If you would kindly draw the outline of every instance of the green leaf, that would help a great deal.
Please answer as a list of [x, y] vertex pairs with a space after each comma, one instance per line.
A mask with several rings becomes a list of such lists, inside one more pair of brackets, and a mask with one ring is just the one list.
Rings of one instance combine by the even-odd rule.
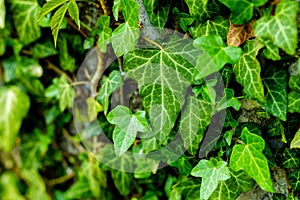
[[295, 135], [292, 141], [291, 140], [290, 148], [300, 148], [300, 130], [299, 128]]
[[106, 115], [108, 110], [109, 102], [109, 96], [117, 89], [123, 85], [122, 75], [121, 75], [120, 71], [117, 71], [115, 70], [111, 72], [108, 78], [107, 77], [103, 77], [102, 80], [102, 85], [99, 92], [99, 96], [97, 98], [99, 101], [104, 107], [104, 114]]
[[254, 179], [263, 190], [271, 192], [274, 192], [272, 181], [270, 177], [270, 171], [268, 166], [268, 162], [266, 158], [262, 152], [265, 147], [265, 142], [261, 137], [257, 135], [252, 133], [245, 127], [242, 131], [241, 138], [244, 144], [236, 144], [233, 149], [230, 159], [230, 168], [235, 171], [244, 170], [248, 175]]
[[[200, 191], [199, 189], [201, 185], [200, 180], [201, 179], [195, 178], [185, 178], [173, 186], [173, 188], [172, 192], [176, 192], [177, 193], [181, 196], [182, 194], [185, 198], [186, 199], [191, 199], [189, 200], [195, 199], [199, 199], [200, 197]], [[180, 199], [182, 199], [181, 197]]]
[[188, 176], [190, 173], [192, 169], [192, 166], [188, 159], [184, 156], [181, 157], [174, 162], [169, 164], [169, 165], [173, 167], [177, 167], [180, 173], [180, 174]]
[[145, 133], [149, 131], [148, 124], [145, 115], [147, 114], [143, 111], [139, 111], [134, 114], [126, 107], [124, 106], [118, 106], [110, 112], [107, 116], [107, 120], [112, 124], [116, 124], [116, 126], [113, 133], [113, 138], [115, 150], [117, 156], [120, 156], [126, 152], [134, 142], [134, 141], [138, 131], [139, 132]]
[[267, 92], [266, 95], [266, 102], [262, 103], [260, 103], [262, 106], [267, 112], [284, 121], [286, 121], [287, 105], [287, 94], [286, 90], [287, 84], [287, 74], [285, 70], [283, 69], [278, 69], [275, 67], [270, 67], [266, 69], [265, 74], [263, 78], [263, 82], [265, 86]]
[[4, 28], [5, 26], [5, 21], [6, 9], [4, 0], [0, 0], [0, 29]]
[[196, 25], [191, 27], [189, 30], [189, 31], [193, 38], [195, 38], [203, 36], [215, 35], [219, 35], [223, 40], [227, 38], [227, 34], [229, 30], [229, 20], [226, 18], [222, 16], [217, 16], [212, 19], [210, 19], [206, 21], [203, 23], [196, 23]]
[[180, 121], [179, 132], [184, 143], [184, 147], [187, 149], [190, 154], [195, 155], [199, 147], [199, 145], [201, 141], [206, 130], [206, 127], [209, 125], [213, 112], [212, 104], [206, 101], [202, 100], [197, 100], [197, 98], [190, 96], [188, 99], [187, 104], [184, 110]]
[[138, 3], [134, 0], [119, 0], [121, 1], [122, 11], [125, 21], [132, 29], [134, 27], [137, 28], [138, 22], [138, 14], [139, 10]]
[[124, 58], [124, 68], [126, 72], [126, 78], [131, 78], [137, 81], [140, 89], [140, 95], [143, 101], [143, 105], [147, 113], [148, 112], [153, 134], [155, 134], [160, 142], [164, 141], [173, 127], [183, 104], [185, 100], [184, 97], [186, 90], [192, 81], [194, 59], [200, 52], [192, 46], [190, 40], [179, 38], [170, 42], [162, 44], [163, 49], [144, 49], [136, 50], [127, 54]]
[[97, 22], [98, 27], [96, 32], [99, 37], [97, 43], [101, 50], [105, 53], [106, 51], [107, 46], [110, 42], [110, 40], [109, 40], [111, 36], [112, 30], [110, 27], [110, 18], [109, 16], [101, 15]]
[[[157, 0], [143, 0], [144, 5], [147, 12], [149, 16], [151, 24], [156, 27], [163, 28], [165, 25], [168, 19], [169, 12], [170, 8], [170, 3], [167, 3], [167, 5], [163, 7], [163, 6], [159, 5], [162, 3]], [[156, 14], [155, 12], [156, 10]]]
[[281, 141], [285, 143], [287, 143], [287, 141], [285, 135], [285, 129], [281, 122], [278, 118], [276, 118], [266, 126], [267, 131], [267, 135], [265, 135], [269, 138], [276, 137], [281, 137]]
[[209, 160], [202, 159], [192, 170], [191, 175], [194, 176], [198, 177], [202, 177], [202, 179], [200, 191], [200, 199], [208, 199], [217, 187], [220, 181], [229, 179], [230, 177], [229, 171], [227, 167], [227, 162], [223, 161], [219, 161], [214, 158], [212, 158]]
[[20, 128], [24, 117], [26, 116], [30, 106], [30, 100], [26, 93], [25, 93], [16, 86], [12, 86], [8, 87], [1, 87], [0, 90], [0, 138], [2, 142], [0, 144], [0, 148], [7, 152], [11, 150], [14, 145]]
[[237, 25], [245, 24], [249, 22], [252, 18], [253, 16], [253, 12], [255, 5], [256, 7], [264, 5], [268, 0], [254, 0], [256, 1], [248, 0], [238, 0], [240, 1], [232, 0], [218, 0], [225, 5], [231, 10], [231, 14], [230, 18], [231, 22]]
[[292, 189], [294, 190], [292, 191], [300, 191], [300, 170], [298, 169], [294, 171], [290, 171], [288, 175], [288, 179]]
[[238, 47], [231, 47], [233, 46], [224, 47], [224, 45], [223, 41], [221, 37], [216, 35], [210, 35], [208, 36], [203, 36], [199, 38], [197, 38], [194, 42], [194, 46], [202, 50], [204, 50], [204, 52], [199, 58], [196, 67], [199, 73], [199, 76], [203, 78], [211, 74], [220, 70], [226, 63], [235, 64], [239, 59], [242, 53], [242, 50]]
[[74, 20], [80, 30], [80, 23], [79, 14], [79, 10], [75, 0], [70, 0], [69, 7], [68, 6], [68, 11], [72, 19]]
[[246, 96], [247, 97], [251, 98], [255, 98], [262, 102], [265, 102], [264, 89], [261, 78], [260, 74], [261, 70], [261, 67], [259, 62], [256, 58], [257, 55], [259, 50], [263, 47], [263, 44], [256, 40], [250, 40], [248, 41], [247, 41], [243, 48], [243, 53], [239, 60], [237, 64], [235, 64], [233, 68], [236, 79], [244, 88], [243, 90]]
[[121, 4], [121, 0], [114, 0], [112, 9], [113, 13], [113, 15], [116, 21], [118, 21], [119, 11]]
[[39, 17], [38, 17], [37, 21], [39, 21], [44, 17], [50, 12], [56, 8], [60, 6], [66, 2], [70, 0], [50, 0], [46, 2], [43, 6], [39, 13]]
[[270, 41], [269, 39], [267, 40], [260, 39], [260, 41], [264, 43], [265, 47], [262, 52], [262, 55], [268, 59], [270, 59], [274, 61], [280, 60], [281, 58], [279, 54], [279, 48]]
[[66, 77], [63, 75], [62, 75], [59, 80], [58, 84], [59, 94], [60, 92], [59, 103], [59, 107], [61, 111], [61, 112], [65, 110], [65, 108], [71, 108], [73, 104], [73, 100], [75, 93], [74, 95], [74, 91], [72, 87], [67, 81]]
[[291, 149], [285, 148], [283, 155], [284, 156], [282, 160], [282, 163], [281, 163], [284, 168], [292, 168], [296, 169], [299, 168], [300, 164], [300, 159], [298, 155], [299, 155], [297, 151], [296, 150], [298, 149]]
[[2, 199], [13, 200], [25, 200], [26, 198], [21, 194], [19, 189], [18, 187], [20, 183], [20, 182], [17, 175], [14, 173], [10, 171], [5, 171], [5, 172], [1, 174], [0, 179], [1, 197]]
[[288, 54], [293, 55], [297, 47], [297, 33], [298, 33], [297, 29], [296, 18], [298, 10], [298, 3], [295, 1], [280, 1], [276, 6], [275, 16], [265, 16], [258, 20], [254, 25], [255, 31], [255, 35], [258, 37], [266, 38], [270, 39], [273, 43], [282, 49]]
[[180, 11], [175, 7], [173, 10], [173, 15], [180, 20], [178, 20], [178, 23], [181, 29], [185, 32], [188, 30], [188, 26], [190, 26], [195, 20], [194, 18], [189, 15], [185, 13], [180, 13]]
[[233, 172], [235, 171], [230, 171], [230, 174], [231, 178], [224, 181], [220, 181], [217, 188], [212, 194], [210, 198], [210, 200], [221, 200], [219, 199], [225, 200], [229, 200], [236, 199], [241, 193], [246, 192], [253, 188], [254, 184], [254, 183], [253, 179], [248, 176], [245, 172], [241, 171]]
[[26, 45], [36, 40], [41, 36], [41, 32], [40, 28], [37, 23], [35, 23], [40, 8], [36, 0], [30, 0], [26, 1], [20, 0], [8, 0], [8, 2], [12, 3], [12, 7], [14, 22], [19, 38], [19, 39], [22, 43], [22, 44]]
[[234, 109], [238, 111], [239, 110], [241, 106], [241, 102], [236, 98], [234, 96], [234, 91], [233, 89], [225, 88], [223, 97], [219, 100], [216, 106], [216, 110], [219, 111], [225, 109], [229, 107], [233, 107]]
[[288, 95], [288, 112], [295, 113], [293, 112], [297, 112], [300, 113], [300, 93], [292, 91]]
[[59, 8], [54, 14], [51, 20], [51, 24], [52, 34], [54, 38], [54, 43], [56, 47], [58, 34], [59, 31], [64, 18], [67, 10], [70, 4], [70, 1]]
[[112, 35], [112, 45], [116, 55], [119, 57], [133, 50], [134, 50], [135, 46], [137, 43], [139, 36], [140, 32], [138, 28], [133, 27], [132, 29], [127, 22], [120, 24], [113, 32]]
[[69, 53], [68, 43], [67, 38], [70, 36], [67, 34], [63, 33], [63, 35], [62, 33], [58, 39], [57, 43], [59, 50], [59, 62], [62, 69], [67, 70], [71, 72], [73, 72], [74, 71], [76, 66], [75, 67], [75, 62], [76, 62], [74, 57], [72, 57]]
[[48, 57], [54, 55], [56, 55], [58, 53], [56, 49], [55, 49], [53, 44], [51, 40], [50, 39], [46, 39], [46, 40], [40, 42], [35, 44], [35, 45], [30, 48], [30, 50], [32, 53], [34, 58], [38, 58], [36, 59]]
[[215, 0], [211, 1], [203, 0], [185, 0], [185, 1], [189, 8], [190, 15], [199, 20], [199, 21], [203, 21], [209, 18], [213, 18], [212, 17], [220, 12], [220, 5]]

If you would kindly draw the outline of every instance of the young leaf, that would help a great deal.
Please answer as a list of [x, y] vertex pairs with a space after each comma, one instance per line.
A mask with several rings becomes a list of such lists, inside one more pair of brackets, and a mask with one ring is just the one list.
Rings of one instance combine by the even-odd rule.
[[199, 145], [202, 139], [206, 129], [210, 122], [213, 110], [212, 106], [213, 105], [208, 102], [203, 100], [199, 100], [196, 98], [192, 96], [191, 95], [188, 99], [187, 104], [183, 112], [179, 128], [179, 132], [184, 143], [184, 147], [187, 148], [188, 152], [193, 155], [195, 155], [199, 147]]
[[202, 177], [202, 179], [200, 191], [200, 199], [208, 199], [217, 187], [219, 183], [219, 181], [223, 181], [229, 179], [230, 177], [229, 171], [227, 167], [227, 162], [223, 161], [219, 161], [214, 158], [212, 158], [209, 160], [202, 159], [192, 170], [191, 175], [194, 176], [198, 177]]
[[122, 75], [121, 75], [120, 71], [117, 71], [115, 70], [111, 72], [108, 78], [107, 77], [103, 77], [102, 80], [102, 85], [99, 92], [99, 96], [97, 98], [104, 107], [104, 114], [106, 115], [108, 110], [109, 102], [109, 96], [117, 89], [123, 85]]
[[263, 46], [264, 45], [257, 40], [250, 40], [248, 41], [247, 41], [243, 48], [243, 53], [239, 60], [237, 64], [235, 64], [233, 68], [236, 79], [244, 88], [244, 91], [247, 97], [251, 98], [255, 98], [262, 102], [265, 102], [264, 92], [264, 88], [262, 82], [260, 74], [261, 70], [260, 64], [256, 57], [259, 51]]
[[70, 0], [50, 0], [45, 3], [40, 11], [39, 16], [37, 20], [38, 21], [40, 21], [43, 17], [56, 8], [60, 6], [66, 2]]
[[188, 30], [188, 26], [190, 26], [195, 20], [194, 18], [189, 15], [185, 13], [181, 13], [176, 7], [173, 10], [173, 15], [178, 19], [178, 23], [181, 29], [185, 32]]
[[65, 15], [70, 3], [71, 2], [69, 2], [65, 4], [58, 9], [54, 14], [51, 20], [51, 24], [52, 34], [54, 38], [54, 42], [55, 46], [56, 46], [58, 34], [60, 28]]
[[69, 3], [68, 11], [71, 17], [75, 22], [79, 28], [80, 30], [80, 23], [79, 14], [79, 10], [75, 0], [70, 0], [70, 5]]
[[214, 15], [218, 14], [220, 10], [220, 6], [217, 1], [213, 0], [214, 1], [200, 0], [185, 0], [185, 1], [189, 8], [190, 15], [199, 20], [199, 21], [203, 21], [213, 17]]
[[231, 178], [224, 181], [220, 181], [217, 188], [216, 189], [212, 194], [209, 199], [212, 200], [221, 200], [219, 199], [225, 200], [229, 200], [236, 199], [241, 193], [246, 192], [253, 188], [254, 184], [254, 183], [253, 179], [248, 176], [245, 172], [241, 171], [233, 172], [235, 171], [230, 171], [230, 174]]
[[15, 86], [7, 87], [1, 87], [0, 90], [0, 138], [2, 142], [0, 144], [0, 148], [7, 152], [11, 150], [15, 143], [15, 141], [22, 123], [24, 117], [26, 116], [30, 106], [30, 100], [26, 93], [25, 94], [22, 90]]
[[230, 18], [231, 22], [237, 25], [245, 24], [249, 22], [252, 19], [253, 15], [253, 11], [255, 6], [261, 6], [265, 4], [268, 0], [257, 0], [253, 1], [247, 0], [238, 0], [240, 1], [234, 0], [220, 0], [220, 2], [227, 6], [231, 11], [231, 15]]
[[287, 94], [286, 90], [287, 84], [287, 75], [285, 70], [283, 69], [278, 69], [274, 67], [270, 67], [266, 69], [265, 75], [263, 78], [263, 82], [267, 91], [266, 96], [266, 102], [262, 103], [260, 103], [262, 106], [267, 112], [284, 121], [286, 120], [287, 106]]
[[112, 9], [113, 13], [113, 15], [116, 21], [118, 21], [119, 11], [121, 4], [121, 0], [114, 0]]
[[212, 19], [210, 19], [203, 23], [198, 23], [190, 28], [189, 31], [193, 38], [202, 37], [200, 36], [219, 35], [222, 39], [226, 39], [226, 38], [229, 27], [229, 20], [226, 18], [222, 16], [217, 16]]
[[223, 97], [219, 100], [216, 106], [216, 110], [219, 111], [229, 107], [233, 107], [234, 109], [238, 111], [239, 110], [241, 106], [241, 102], [237, 99], [234, 96], [234, 91], [233, 89], [225, 88]]
[[242, 131], [241, 138], [244, 144], [236, 144], [233, 149], [230, 159], [230, 168], [235, 171], [244, 170], [248, 175], [254, 179], [263, 190], [271, 192], [274, 192], [272, 181], [270, 177], [270, 171], [268, 166], [268, 162], [266, 158], [262, 152], [265, 147], [265, 141], [261, 137], [257, 135], [252, 133], [245, 127]]
[[250, 23], [241, 25], [236, 25], [231, 22], [230, 21], [230, 26], [229, 31], [227, 36], [227, 40], [228, 46], [235, 46], [237, 47], [241, 45], [246, 41], [254, 37], [254, 30], [252, 26], [253, 22], [252, 20]]
[[59, 80], [58, 82], [59, 98], [59, 107], [62, 113], [65, 109], [66, 108], [71, 108], [73, 104], [73, 100], [75, 93], [74, 95], [74, 91], [72, 87], [68, 82], [65, 76], [66, 75], [62, 75]]
[[197, 38], [194, 42], [194, 46], [200, 49], [206, 51], [199, 58], [196, 67], [199, 73], [199, 75], [203, 78], [211, 74], [220, 70], [226, 63], [235, 64], [238, 60], [242, 54], [242, 50], [240, 48], [236, 47], [224, 47], [223, 41], [221, 37], [216, 35], [211, 35], [207, 36], [203, 36], [199, 38]]
[[4, 0], [0, 0], [0, 29], [3, 29], [5, 26], [5, 19], [6, 9]]
[[113, 138], [115, 150], [117, 156], [120, 156], [126, 152], [133, 143], [136, 136], [137, 132], [140, 132], [145, 133], [149, 131], [148, 124], [145, 116], [145, 112], [143, 111], [138, 111], [137, 113], [133, 114], [131, 112], [127, 107], [122, 106], [118, 106], [110, 112], [107, 116], [107, 120], [111, 123], [116, 125], [116, 126], [113, 133]]
[[300, 130], [299, 128], [295, 135], [292, 141], [291, 140], [290, 148], [300, 148]]
[[124, 68], [126, 72], [126, 77], [134, 79], [138, 82], [141, 97], [143, 101], [143, 105], [147, 113], [149, 113], [149, 117], [153, 133], [155, 134], [160, 142], [164, 141], [172, 129], [177, 118], [177, 116], [184, 102], [184, 96], [188, 87], [192, 81], [194, 66], [193, 68], [194, 60], [200, 52], [192, 46], [190, 40], [180, 38], [168, 43], [163, 43], [163, 49], [143, 49], [130, 52], [124, 57]]
[[297, 39], [297, 29], [296, 18], [298, 10], [298, 3], [295, 1], [290, 1], [289, 0], [285, 1], [279, 2], [276, 6], [275, 16], [265, 16], [260, 19], [256, 22], [254, 26], [255, 30], [255, 35], [258, 37], [266, 38], [270, 39], [273, 43], [282, 49], [288, 54], [293, 55], [296, 49], [298, 40]]
[[36, 40], [40, 37], [41, 33], [40, 27], [35, 22], [40, 8], [36, 0], [30, 0], [26, 1], [18, 0], [8, 0], [8, 2], [13, 3], [11, 7], [13, 12], [12, 16], [14, 19], [14, 23], [20, 40], [22, 44], [26, 45]]

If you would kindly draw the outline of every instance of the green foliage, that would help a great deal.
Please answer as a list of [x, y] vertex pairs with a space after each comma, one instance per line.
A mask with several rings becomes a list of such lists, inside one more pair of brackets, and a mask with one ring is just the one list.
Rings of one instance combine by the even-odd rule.
[[[270, 1], [264, 0], [186, 0], [182, 1], [144, 0], [85, 1], [67, 0], [0, 0], [0, 199], [34, 200], [39, 199], [69, 200], [74, 199], [137, 199], [146, 200], [168, 199], [173, 200], [188, 199], [233, 200], [242, 194], [251, 199], [251, 193], [259, 187], [274, 199], [298, 199], [300, 194], [300, 121], [300, 69], [298, 32], [299, 22], [297, 18], [299, 6], [295, 0]], [[233, 47], [231, 41], [236, 38], [244, 38]]]

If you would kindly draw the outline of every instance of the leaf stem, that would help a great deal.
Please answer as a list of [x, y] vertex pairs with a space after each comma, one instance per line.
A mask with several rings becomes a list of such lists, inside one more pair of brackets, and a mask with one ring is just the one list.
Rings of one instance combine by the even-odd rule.
[[91, 80], [91, 93], [92, 97], [95, 97], [97, 89], [98, 84], [100, 79], [102, 76], [102, 72], [104, 71], [103, 60], [103, 55], [101, 51], [98, 47], [97, 45], [96, 48], [95, 46], [97, 52], [98, 58], [98, 63], [96, 71], [92, 79]]
[[236, 142], [240, 144], [246, 145], [245, 144], [242, 140], [241, 140], [235, 137], [231, 138]]
[[159, 48], [161, 50], [163, 50], [163, 47], [161, 45], [147, 37], [143, 36], [141, 36], [143, 39], [152, 44]]
[[88, 81], [76, 81], [78, 82], [74, 82], [70, 84], [72, 86], [81, 85], [88, 84], [92, 84]]
[[53, 186], [59, 184], [61, 184], [74, 177], [75, 173], [74, 175], [74, 172], [71, 173], [66, 175], [55, 179], [49, 180], [47, 180], [45, 181], [48, 186]]
[[[123, 105], [124, 105], [124, 99], [123, 90], [123, 86], [121, 86], [120, 89], [120, 104]], [[119, 69], [122, 75], [123, 72], [123, 69], [122, 62], [121, 58], [116, 59], [118, 60]]]

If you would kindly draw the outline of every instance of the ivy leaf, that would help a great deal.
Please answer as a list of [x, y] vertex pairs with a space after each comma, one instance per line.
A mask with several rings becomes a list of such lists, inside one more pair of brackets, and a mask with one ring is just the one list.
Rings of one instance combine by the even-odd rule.
[[56, 8], [60, 6], [66, 2], [70, 0], [50, 0], [46, 2], [43, 6], [39, 13], [39, 17], [38, 17], [37, 21], [39, 21], [44, 17], [50, 12], [54, 10]]
[[229, 46], [235, 46], [237, 47], [244, 43], [246, 41], [254, 37], [254, 30], [252, 26], [253, 22], [252, 20], [251, 22], [246, 24], [240, 25], [236, 25], [231, 22], [230, 21], [230, 26], [229, 31], [227, 37], [227, 42]]
[[288, 112], [292, 112], [290, 113], [296, 112], [300, 113], [300, 94], [299, 92], [291, 91], [288, 95]]
[[262, 52], [262, 55], [268, 59], [270, 59], [274, 61], [280, 60], [281, 58], [279, 54], [279, 48], [275, 45], [273, 44], [271, 40], [267, 39], [268, 40], [260, 39], [260, 41], [264, 43], [265, 47]]
[[114, 0], [112, 9], [113, 13], [113, 15], [116, 21], [118, 21], [119, 11], [121, 4], [121, 0]]
[[7, 152], [11, 150], [15, 143], [15, 141], [22, 123], [24, 117], [26, 116], [30, 106], [30, 100], [26, 93], [24, 93], [20, 88], [13, 86], [8, 87], [1, 87], [0, 90], [0, 138], [2, 142], [0, 144], [0, 148]]
[[290, 148], [300, 148], [300, 130], [299, 128], [295, 135], [292, 141], [291, 140]]
[[164, 141], [173, 127], [184, 102], [184, 97], [187, 88], [193, 80], [194, 60], [199, 54], [199, 51], [192, 46], [190, 40], [181, 38], [162, 44], [163, 49], [142, 49], [129, 52], [124, 58], [124, 68], [126, 72], [126, 78], [131, 78], [137, 81], [139, 86], [141, 98], [142, 98], [144, 107], [149, 116], [153, 134], [155, 134], [160, 142]]
[[195, 20], [194, 18], [189, 15], [185, 13], [181, 13], [176, 7], [173, 10], [173, 15], [178, 19], [178, 23], [181, 29], [185, 32], [188, 30], [188, 26], [192, 24]]
[[216, 106], [216, 110], [219, 111], [229, 107], [233, 107], [234, 109], [238, 111], [239, 110], [241, 106], [241, 102], [237, 99], [234, 96], [234, 91], [233, 89], [225, 88], [224, 91], [225, 92], [223, 96], [218, 102]]
[[276, 6], [275, 16], [265, 16], [258, 20], [255, 24], [255, 35], [258, 37], [266, 38], [270, 39], [273, 43], [282, 49], [288, 54], [292, 55], [295, 54], [295, 50], [297, 47], [297, 33], [298, 33], [297, 29], [296, 18], [298, 10], [298, 3], [295, 1], [281, 1]]
[[274, 119], [274, 120], [267, 125], [266, 130], [267, 128], [267, 132], [266, 136], [269, 138], [273, 138], [279, 136], [281, 136], [281, 141], [285, 143], [287, 143], [287, 141], [285, 135], [285, 129], [281, 122], [281, 120], [277, 118]]
[[139, 111], [134, 114], [126, 107], [124, 106], [118, 106], [110, 112], [107, 116], [107, 120], [112, 124], [116, 124], [116, 126], [113, 133], [113, 138], [115, 150], [117, 156], [120, 156], [126, 152], [134, 142], [134, 141], [138, 131], [139, 132], [145, 133], [149, 131], [148, 124], [145, 115], [147, 114], [143, 111]]
[[242, 131], [241, 138], [244, 144], [238, 144], [234, 145], [232, 153], [230, 159], [230, 168], [235, 171], [244, 170], [248, 175], [254, 179], [263, 190], [271, 192], [274, 192], [274, 190], [270, 176], [270, 171], [268, 166], [268, 162], [266, 158], [262, 152], [265, 147], [265, 142], [261, 137], [257, 135], [252, 133], [245, 127]]
[[267, 91], [266, 96], [266, 102], [262, 103], [260, 103], [262, 106], [267, 112], [284, 121], [286, 120], [287, 106], [287, 94], [286, 90], [287, 84], [287, 74], [285, 70], [283, 69], [278, 69], [274, 67], [270, 67], [266, 69], [265, 75], [263, 78], [263, 82]]
[[229, 200], [236, 199], [241, 193], [246, 192], [253, 188], [254, 184], [254, 183], [253, 179], [248, 176], [245, 172], [241, 171], [233, 172], [235, 171], [230, 171], [230, 174], [231, 178], [224, 181], [220, 181], [217, 188], [212, 194], [210, 197], [210, 200], [218, 200], [222, 199], [223, 200]]
[[207, 36], [203, 36], [199, 38], [197, 38], [194, 42], [194, 46], [200, 49], [206, 51], [199, 58], [196, 67], [198, 71], [200, 76], [204, 78], [205, 77], [211, 74], [220, 70], [226, 63], [235, 64], [239, 59], [242, 53], [241, 49], [237, 47], [224, 47], [223, 41], [221, 37], [216, 35], [211, 35]]
[[209, 198], [213, 192], [217, 187], [220, 181], [229, 179], [230, 177], [229, 171], [227, 167], [227, 162], [223, 161], [219, 161], [214, 158], [212, 158], [209, 160], [202, 159], [193, 169], [192, 168], [191, 175], [197, 177], [202, 177], [202, 179], [200, 191], [200, 199], [205, 199], [205, 200]]
[[110, 42], [110, 40], [109, 40], [111, 36], [112, 30], [110, 27], [110, 16], [107, 16], [103, 15], [98, 19], [97, 26], [98, 24], [97, 33], [98, 37], [99, 35], [98, 41], [97, 43], [100, 48], [103, 52], [106, 52], [107, 44], [111, 43]]
[[[173, 186], [173, 190], [170, 192], [172, 193], [176, 192], [177, 193], [181, 196], [182, 195], [187, 199], [191, 200], [194, 199], [199, 199], [200, 197], [200, 192], [199, 188], [201, 187], [200, 179], [194, 178], [185, 178]], [[181, 197], [180, 199], [182, 199]]]
[[193, 155], [195, 155], [199, 147], [199, 145], [202, 139], [205, 132], [207, 126], [209, 125], [213, 112], [212, 104], [206, 101], [202, 100], [198, 100], [196, 97], [190, 96], [188, 99], [187, 104], [184, 110], [180, 121], [179, 132], [184, 143], [184, 147], [187, 148], [188, 152]]
[[138, 28], [131, 28], [127, 22], [125, 22], [117, 27], [113, 32], [112, 35], [112, 45], [114, 50], [117, 57], [119, 57], [126, 53], [133, 50], [134, 49], [139, 37], [139, 34], [140, 32]]
[[102, 85], [99, 92], [99, 96], [97, 98], [104, 107], [104, 114], [106, 115], [108, 110], [109, 102], [109, 96], [117, 89], [123, 85], [122, 75], [121, 75], [120, 71], [117, 71], [115, 70], [111, 72], [108, 78], [107, 77], [103, 77], [102, 80]]
[[121, 171], [117, 170], [113, 170], [112, 173], [112, 177], [114, 181], [114, 183], [116, 187], [120, 193], [121, 195], [126, 196], [130, 193], [131, 189], [130, 187], [133, 179], [131, 174]]
[[211, 1], [203, 0], [185, 0], [186, 3], [189, 8], [190, 15], [196, 19], [200, 20], [198, 21], [203, 21], [209, 19], [207, 18], [212, 18], [212, 17], [220, 12], [220, 6], [215, 0]]
[[59, 57], [59, 62], [62, 69], [67, 70], [71, 72], [72, 72], [75, 70], [76, 64], [75, 58], [70, 55], [69, 52], [68, 43], [67, 39], [69, 36], [68, 34], [62, 33], [58, 39]]
[[0, 29], [3, 29], [5, 26], [5, 19], [6, 9], [4, 0], [0, 0]]
[[289, 172], [288, 179], [292, 189], [294, 190], [292, 191], [300, 191], [300, 171], [299, 169], [295, 169], [297, 170], [291, 171]]
[[217, 16], [212, 19], [210, 19], [206, 21], [203, 23], [196, 23], [196, 25], [191, 27], [189, 30], [189, 31], [193, 38], [202, 37], [200, 36], [218, 35], [222, 37], [222, 39], [226, 39], [227, 33], [229, 29], [229, 20], [222, 16]]
[[299, 168], [300, 164], [300, 159], [298, 155], [298, 152], [294, 149], [285, 148], [284, 152], [283, 156], [284, 154], [283, 160], [282, 158], [282, 163], [281, 163], [284, 168], [292, 168], [296, 169]]
[[[170, 8], [170, 3], [169, 3], [165, 6], [161, 6], [158, 0], [144, 0], [143, 2], [146, 10], [148, 14], [152, 25], [156, 27], [163, 28], [165, 25], [168, 19], [169, 12]], [[156, 12], [156, 13], [154, 12], [155, 10]]]
[[70, 5], [69, 3], [68, 11], [72, 19], [74, 20], [80, 30], [80, 23], [79, 14], [79, 10], [75, 0], [70, 0]]
[[249, 22], [252, 18], [253, 16], [253, 12], [255, 5], [256, 7], [264, 5], [268, 0], [257, 0], [253, 1], [247, 0], [238, 0], [240, 1], [232, 0], [220, 0], [220, 2], [227, 6], [231, 11], [231, 15], [230, 18], [231, 22], [237, 25], [245, 24]]
[[22, 44], [26, 45], [36, 40], [41, 37], [41, 32], [40, 28], [37, 23], [35, 23], [40, 8], [36, 0], [30, 0], [26, 1], [18, 0], [9, 0], [9, 1], [12, 5], [12, 7], [14, 22], [19, 38]]
[[31, 47], [30, 50], [32, 53], [34, 58], [38, 58], [36, 59], [48, 57], [54, 55], [56, 55], [58, 53], [56, 49], [55, 49], [53, 44], [51, 40], [49, 39], [47, 39], [38, 43], [35, 43], [34, 46]]
[[243, 90], [247, 97], [251, 98], [255, 98], [262, 102], [265, 102], [264, 92], [264, 88], [262, 82], [260, 74], [261, 70], [261, 67], [259, 62], [256, 58], [257, 55], [259, 50], [263, 47], [263, 44], [261, 43], [257, 40], [250, 40], [248, 41], [247, 41], [243, 48], [243, 53], [239, 60], [237, 64], [235, 64], [233, 68], [236, 79], [244, 88], [244, 90]]
[[66, 108], [71, 108], [73, 104], [73, 100], [75, 93], [74, 95], [74, 91], [72, 87], [68, 82], [66, 78], [66, 76], [62, 75], [59, 80], [58, 82], [59, 98], [59, 107], [62, 113], [65, 109]]
[[54, 38], [54, 42], [55, 46], [56, 46], [58, 34], [60, 28], [65, 15], [68, 8], [69, 7], [69, 3], [67, 3], [65, 4], [58, 9], [54, 14], [51, 20], [51, 24], [52, 34]]

